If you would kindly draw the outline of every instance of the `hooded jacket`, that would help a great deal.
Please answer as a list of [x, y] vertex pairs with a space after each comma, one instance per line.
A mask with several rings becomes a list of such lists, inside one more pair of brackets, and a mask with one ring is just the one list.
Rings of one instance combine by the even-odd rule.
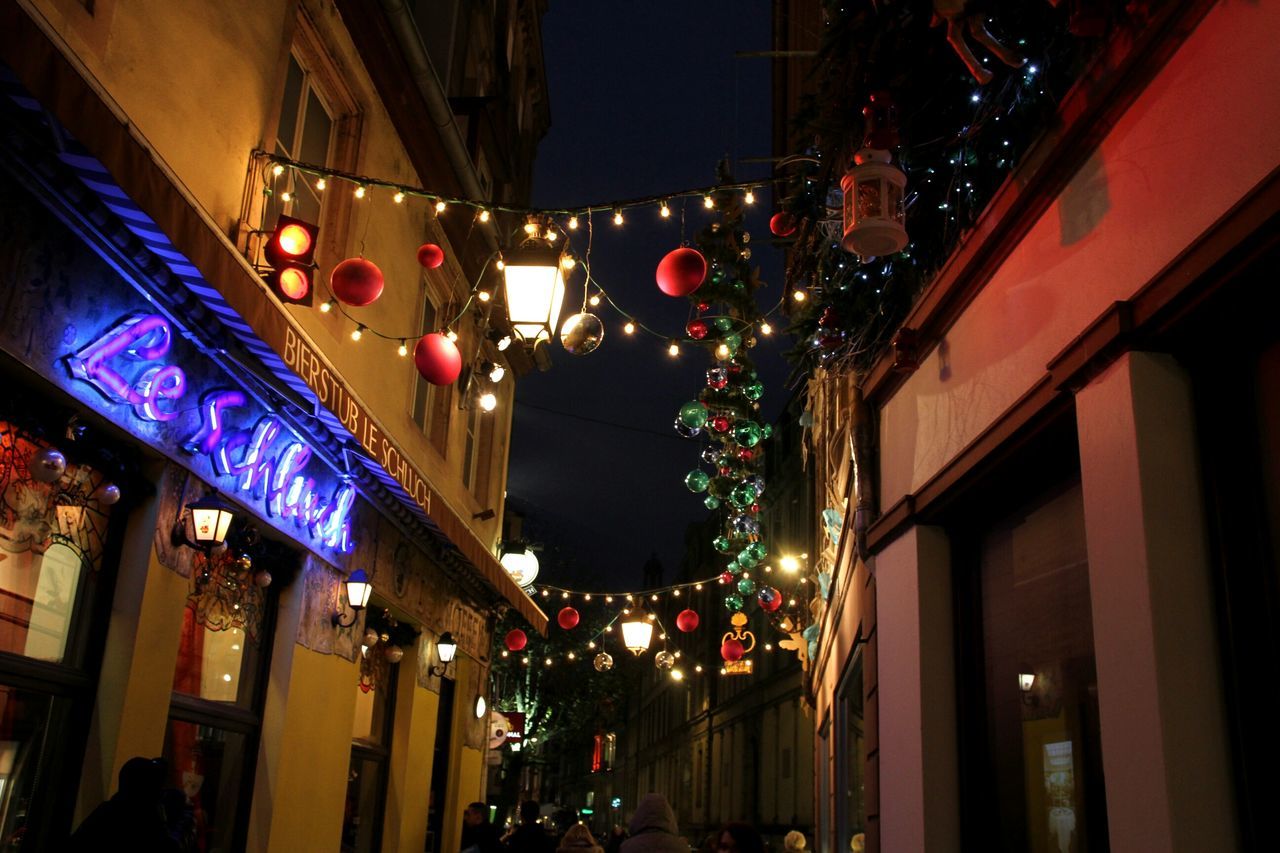
[[690, 853], [690, 848], [686, 840], [679, 835], [673, 810], [662, 794], [650, 793], [642, 798], [631, 820], [629, 827], [631, 837], [622, 843], [620, 853]]

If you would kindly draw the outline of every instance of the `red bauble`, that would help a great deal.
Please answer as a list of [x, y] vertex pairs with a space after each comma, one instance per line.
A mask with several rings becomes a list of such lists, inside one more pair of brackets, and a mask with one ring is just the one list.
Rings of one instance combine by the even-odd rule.
[[578, 611], [569, 605], [560, 610], [557, 616], [557, 621], [560, 627], [565, 630], [570, 630], [578, 624], [580, 619]]
[[740, 460], [749, 461], [754, 457], [754, 451], [749, 448], [741, 448], [737, 451], [737, 455]]
[[713, 430], [720, 433], [724, 433], [729, 429], [730, 423], [728, 418], [722, 415], [718, 415], [712, 418], [711, 418], [709, 422]]
[[719, 475], [726, 477], [730, 476], [733, 472], [732, 467], [728, 466], [721, 466], [718, 470]]
[[754, 514], [758, 514], [761, 509], [760, 505], [757, 503], [753, 503], [750, 507], [750, 512]]
[[688, 633], [696, 630], [699, 624], [699, 616], [693, 609], [685, 609], [678, 614], [676, 618], [676, 624], [678, 629], [683, 632]]
[[772, 216], [769, 224], [770, 230], [775, 236], [784, 237], [788, 237], [794, 234], [797, 229], [796, 220], [793, 214], [785, 211], [780, 211]]
[[735, 662], [741, 659], [745, 653], [745, 649], [741, 641], [731, 638], [723, 642], [721, 649], [721, 655], [724, 660], [728, 662]]
[[441, 386], [453, 383], [460, 374], [462, 366], [461, 354], [455, 344], [445, 336], [437, 333], [430, 333], [422, 337], [414, 347], [414, 360], [419, 373], [430, 383]]
[[695, 340], [701, 340], [706, 337], [708, 330], [707, 324], [702, 319], [694, 319], [689, 322], [686, 328], [688, 335]]
[[330, 277], [330, 288], [335, 297], [342, 303], [355, 307], [367, 306], [378, 299], [384, 289], [384, 277], [376, 265], [364, 258], [350, 258], [339, 263], [333, 270]]
[[509, 651], [516, 652], [523, 650], [527, 644], [527, 636], [523, 630], [517, 628], [510, 631], [505, 638], [505, 643], [506, 647]]
[[433, 243], [428, 243], [421, 245], [417, 252], [417, 257], [418, 261], [424, 268], [433, 269], [440, 267], [443, 263], [445, 258], [445, 253], [441, 247]]
[[706, 260], [695, 248], [683, 247], [668, 253], [657, 266], [656, 281], [660, 290], [667, 295], [675, 297], [684, 297], [697, 290], [705, 278], [707, 270]]
[[729, 374], [733, 376], [740, 375], [743, 369], [741, 364], [732, 361], [726, 368]]
[[696, 307], [699, 312], [706, 312], [710, 307], [709, 303], [702, 302], [698, 302]]
[[757, 593], [757, 600], [761, 608], [765, 611], [771, 613], [775, 612], [782, 606], [783, 600], [782, 596], [776, 588], [772, 587], [766, 587]]
[[724, 571], [719, 577], [720, 584], [727, 584], [732, 583], [734, 579], [734, 575], [728, 571]]

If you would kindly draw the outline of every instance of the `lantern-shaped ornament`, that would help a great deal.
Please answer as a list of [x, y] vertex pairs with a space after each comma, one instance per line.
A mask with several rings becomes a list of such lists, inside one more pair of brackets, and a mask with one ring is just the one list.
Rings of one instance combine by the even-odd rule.
[[844, 196], [842, 248], [865, 260], [898, 252], [906, 247], [909, 239], [904, 224], [904, 210], [902, 202], [906, 181], [904, 173], [891, 162], [891, 154], [884, 149], [864, 148], [855, 153], [855, 166], [840, 180]]

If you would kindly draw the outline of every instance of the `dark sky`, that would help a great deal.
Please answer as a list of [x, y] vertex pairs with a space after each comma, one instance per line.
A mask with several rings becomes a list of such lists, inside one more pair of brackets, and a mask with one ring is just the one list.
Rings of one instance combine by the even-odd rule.
[[[734, 51], [767, 50], [771, 44], [769, 0], [705, 0], [635, 4], [554, 1], [542, 24], [553, 126], [538, 150], [533, 201], [535, 206], [572, 207], [713, 184], [718, 160], [728, 155], [736, 180], [768, 176], [767, 164], [742, 164], [740, 160], [770, 156], [770, 65], [767, 59], [735, 58]], [[670, 579], [678, 567], [687, 524], [706, 515], [700, 499], [682, 486], [685, 473], [696, 465], [700, 443], [678, 438], [671, 426], [680, 404], [697, 396], [709, 363], [705, 351], [689, 349], [675, 361], [656, 337], [622, 334], [623, 317], [603, 306], [593, 310], [606, 324], [604, 343], [590, 356], [572, 356], [554, 341], [552, 370], [519, 379], [507, 494], [530, 515], [530, 527], [578, 564], [572, 568], [544, 558], [540, 580], [615, 589], [639, 583], [640, 568], [652, 551], [658, 554]], [[608, 210], [595, 214], [591, 258], [593, 275], [625, 311], [674, 337], [682, 336], [689, 309], [687, 301], [661, 295], [653, 271], [664, 254], [680, 245], [680, 207], [673, 202], [671, 220], [660, 220], [656, 207], [633, 209], [620, 229]], [[767, 284], [758, 297], [763, 306], [772, 305], [781, 294], [781, 253], [767, 244], [771, 196], [764, 188], [747, 223], [754, 257]], [[774, 417], [787, 397], [784, 342], [776, 336], [751, 350], [766, 386], [764, 416]], [[686, 229], [690, 239], [709, 219], [696, 198], [686, 205]], [[566, 295], [564, 318], [579, 309], [583, 294], [580, 270]], [[577, 256], [587, 249], [583, 231], [573, 241]]]

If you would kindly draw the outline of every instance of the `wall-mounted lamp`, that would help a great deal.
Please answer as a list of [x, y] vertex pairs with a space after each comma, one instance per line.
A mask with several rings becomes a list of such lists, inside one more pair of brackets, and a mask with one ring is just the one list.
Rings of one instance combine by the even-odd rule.
[[[176, 522], [171, 533], [171, 539], [174, 545], [184, 545], [203, 551], [207, 554], [224, 544], [232, 521], [235, 516], [234, 508], [220, 499], [216, 492], [211, 491], [204, 497], [186, 505], [185, 512]], [[191, 519], [192, 534], [188, 535], [185, 522], [187, 514]]]
[[337, 627], [349, 627], [354, 624], [360, 611], [366, 607], [372, 592], [372, 588], [364, 569], [356, 569], [346, 578], [347, 599], [351, 612], [350, 619], [344, 619], [344, 613], [340, 610], [331, 615], [331, 623]]
[[1030, 692], [1033, 688], [1036, 677], [1032, 672], [1020, 672], [1018, 677], [1020, 690], [1025, 694]]
[[437, 653], [440, 663], [431, 667], [430, 672], [434, 677], [443, 677], [450, 663], [455, 659], [458, 646], [450, 632], [444, 632], [436, 642]]

